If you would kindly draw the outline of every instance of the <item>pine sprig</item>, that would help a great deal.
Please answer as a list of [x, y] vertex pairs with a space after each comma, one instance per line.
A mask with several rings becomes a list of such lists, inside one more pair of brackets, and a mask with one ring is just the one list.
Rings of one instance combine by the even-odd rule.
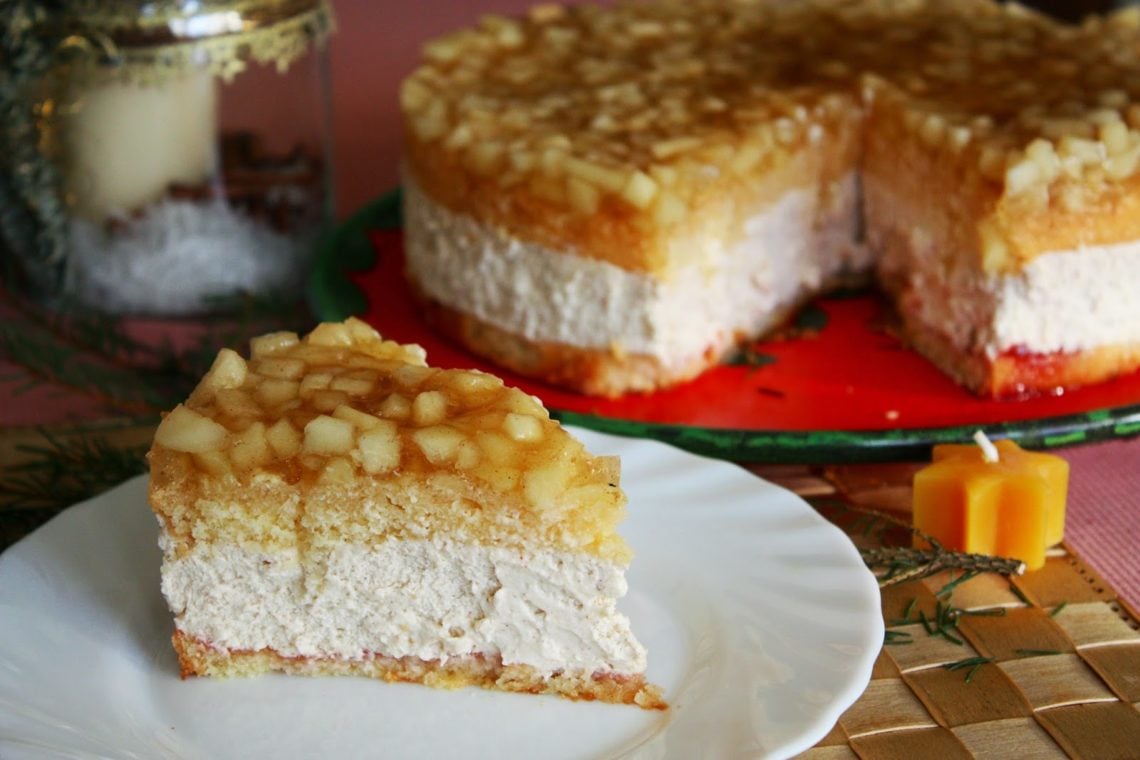
[[5, 477], [0, 480], [0, 510], [6, 518], [16, 512], [33, 512], [53, 514], [68, 506], [96, 495], [146, 470], [145, 459], [146, 446], [124, 446], [103, 435], [91, 434], [59, 437], [41, 429], [43, 444], [18, 446], [16, 451], [26, 459], [20, 464], [7, 468]]
[[285, 329], [303, 330], [312, 323], [306, 311], [291, 298], [241, 295], [212, 300], [209, 305], [219, 315], [203, 321], [203, 327], [178, 345], [168, 338], [152, 344], [135, 339], [126, 331], [121, 318], [72, 302], [61, 303], [52, 311], [6, 292], [13, 316], [0, 322], [0, 354], [24, 370], [22, 388], [52, 385], [85, 395], [116, 415], [150, 417], [184, 399], [210, 366], [220, 347], [242, 348], [249, 338], [259, 333]]
[[186, 384], [177, 382], [161, 384], [145, 381], [140, 371], [108, 361], [97, 353], [83, 351], [60, 339], [50, 331], [28, 323], [6, 321], [0, 325], [0, 354], [21, 367], [30, 375], [26, 388], [41, 383], [57, 384], [91, 397], [116, 414], [141, 415], [154, 414], [170, 405], [188, 390]]
[[[160, 413], [185, 399], [212, 363], [222, 346], [241, 350], [253, 335], [278, 330], [303, 331], [312, 324], [308, 312], [292, 299], [237, 297], [210, 304], [220, 312], [193, 325], [169, 322], [182, 338], [174, 341], [168, 329], [164, 337], [149, 343], [133, 338], [120, 317], [70, 303], [49, 310], [0, 288], [5, 301], [0, 307], [0, 355], [15, 367], [3, 377], [15, 394], [27, 390], [81, 394], [129, 424], [142, 425], [147, 438]], [[87, 499], [145, 470], [145, 446], [136, 437], [124, 443], [119, 436], [102, 434], [103, 428], [56, 435], [42, 431], [43, 441], [15, 448], [21, 464], [4, 463], [0, 470], [0, 549], [19, 538], [64, 508]]]

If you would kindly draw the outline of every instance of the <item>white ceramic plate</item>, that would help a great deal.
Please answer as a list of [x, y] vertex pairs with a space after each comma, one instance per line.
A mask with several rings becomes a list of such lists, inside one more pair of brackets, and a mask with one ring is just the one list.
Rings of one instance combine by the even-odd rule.
[[594, 453], [620, 454], [631, 513], [622, 530], [636, 552], [622, 606], [649, 652], [649, 678], [664, 688], [672, 709], [665, 712], [470, 689], [453, 692], [353, 678], [310, 679], [275, 675], [251, 679], [181, 681], [169, 640], [171, 621], [160, 593], [156, 522], [146, 504], [145, 479], [137, 479], [65, 512], [0, 556], [0, 755], [8, 760], [54, 756], [127, 758], [348, 757], [738, 758], [790, 756], [816, 743], [863, 690], [883, 638], [877, 586], [850, 541], [797, 497], [730, 464], [704, 459], [655, 442], [575, 430]]

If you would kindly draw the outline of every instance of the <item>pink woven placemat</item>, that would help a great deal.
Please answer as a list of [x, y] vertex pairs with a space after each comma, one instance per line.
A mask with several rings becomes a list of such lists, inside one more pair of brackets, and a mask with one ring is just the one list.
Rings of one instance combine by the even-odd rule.
[[1110, 442], [1063, 450], [1062, 454], [1071, 464], [1071, 475], [1065, 539], [1089, 565], [1112, 583], [1121, 599], [1136, 609], [1140, 604], [1140, 440]]

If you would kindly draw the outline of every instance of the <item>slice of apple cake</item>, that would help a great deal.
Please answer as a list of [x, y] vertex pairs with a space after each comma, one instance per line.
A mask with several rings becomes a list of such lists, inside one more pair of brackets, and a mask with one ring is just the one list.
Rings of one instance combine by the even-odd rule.
[[470, 685], [664, 708], [659, 689], [645, 683], [646, 653], [615, 604], [627, 589], [624, 573], [632, 552], [615, 530], [626, 509], [616, 459], [594, 456], [548, 415], [539, 401], [486, 373], [428, 368], [422, 348], [385, 341], [367, 324], [353, 320], [321, 325], [303, 339], [285, 332], [253, 339], [250, 360], [224, 349], [188, 400], [164, 416], [150, 452], [150, 502], [161, 524], [162, 590], [175, 617], [174, 643], [184, 675], [251, 675], [272, 670], [306, 674], [354, 674], [447, 687]]

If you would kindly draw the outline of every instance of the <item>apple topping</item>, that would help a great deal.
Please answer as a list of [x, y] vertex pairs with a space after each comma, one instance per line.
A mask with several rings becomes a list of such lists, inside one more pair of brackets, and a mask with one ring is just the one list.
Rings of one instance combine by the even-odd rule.
[[352, 423], [347, 421], [326, 415], [315, 416], [305, 427], [302, 448], [305, 453], [329, 455], [345, 454], [353, 449], [355, 441], [355, 433]]
[[392, 470], [400, 465], [401, 446], [396, 424], [389, 420], [377, 420], [375, 424], [360, 435], [357, 440], [357, 451], [361, 466], [368, 474], [376, 474]]
[[229, 434], [225, 427], [183, 405], [179, 405], [163, 418], [155, 433], [155, 442], [172, 450], [190, 453], [198, 453], [216, 451], [222, 448]]
[[532, 510], [554, 514], [569, 505], [612, 504], [621, 494], [613, 486], [619, 473], [607, 461], [591, 465], [583, 448], [564, 436], [554, 435], [557, 427], [537, 398], [504, 385], [498, 377], [477, 371], [433, 369], [422, 365], [422, 353], [379, 338], [369, 326], [323, 325], [301, 340], [291, 333], [276, 333], [251, 341], [252, 358], [247, 362], [233, 351], [223, 349], [189, 401], [170, 412], [156, 431], [155, 444], [191, 455], [195, 467], [206, 477], [243, 479], [256, 472], [273, 471], [291, 481], [299, 477], [311, 484], [330, 485], [347, 483], [357, 478], [414, 478], [426, 483], [479, 484], [516, 501], [523, 498]]

